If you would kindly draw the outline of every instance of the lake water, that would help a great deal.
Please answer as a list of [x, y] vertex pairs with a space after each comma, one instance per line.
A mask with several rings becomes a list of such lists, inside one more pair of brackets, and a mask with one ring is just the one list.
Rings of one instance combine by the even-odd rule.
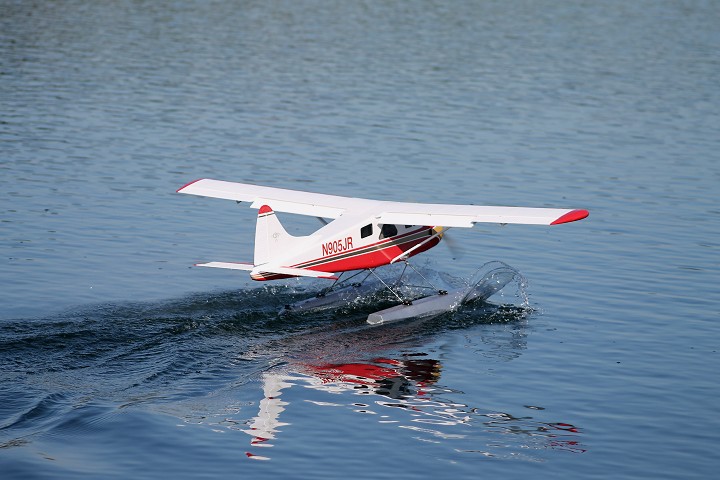
[[[539, 478], [710, 478], [720, 467], [720, 353], [720, 207], [720, 6], [706, 1], [569, 2], [503, 1], [35, 2], [0, 0], [0, 373], [0, 470], [3, 478], [358, 478]], [[415, 259], [431, 275], [465, 279], [487, 261], [500, 260], [523, 272], [529, 302], [523, 303], [512, 288], [484, 303], [430, 320], [416, 319], [380, 327], [368, 327], [364, 317], [383, 306], [379, 300], [326, 312], [278, 318], [278, 309], [327, 285], [307, 279], [257, 285], [243, 273], [190, 267], [198, 261], [252, 261], [256, 211], [233, 202], [174, 194], [177, 187], [203, 177], [386, 200], [586, 208], [592, 213], [585, 221], [555, 227], [482, 225], [450, 231], [459, 251], [440, 246]], [[280, 216], [291, 233], [304, 234], [320, 226], [315, 218]]]

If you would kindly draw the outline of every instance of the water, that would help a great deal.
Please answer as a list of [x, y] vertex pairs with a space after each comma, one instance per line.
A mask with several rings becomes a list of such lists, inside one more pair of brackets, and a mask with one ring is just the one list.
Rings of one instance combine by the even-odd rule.
[[[313, 2], [28, 2], [0, 0], [0, 169], [4, 191], [0, 205], [0, 466], [4, 478], [127, 478], [249, 476], [261, 478], [334, 478], [369, 474], [383, 478], [570, 475], [576, 478], [708, 478], [719, 468], [718, 326], [720, 105], [720, 9], [712, 2]], [[200, 176], [388, 200], [588, 208], [592, 215], [582, 222], [555, 227], [484, 225], [450, 232], [460, 252], [440, 246], [417, 259], [425, 269], [464, 279], [487, 261], [500, 260], [519, 270], [528, 281], [529, 308], [519, 307], [512, 292], [447, 316], [375, 327], [365, 325], [366, 314], [388, 305], [378, 302], [288, 318], [277, 317], [278, 309], [324, 285], [306, 279], [258, 286], [239, 273], [189, 267], [197, 261], [251, 261], [255, 211], [232, 202], [175, 195], [176, 188]], [[282, 216], [290, 232], [305, 233], [319, 226], [315, 219]]]

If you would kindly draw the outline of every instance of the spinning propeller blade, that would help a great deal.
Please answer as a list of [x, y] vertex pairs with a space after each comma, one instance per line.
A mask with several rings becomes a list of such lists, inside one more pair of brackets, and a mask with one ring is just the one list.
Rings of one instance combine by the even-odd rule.
[[443, 235], [442, 240], [445, 244], [450, 252], [454, 260], [458, 260], [464, 256], [465, 250], [460, 243], [456, 241], [454, 237], [446, 232]]

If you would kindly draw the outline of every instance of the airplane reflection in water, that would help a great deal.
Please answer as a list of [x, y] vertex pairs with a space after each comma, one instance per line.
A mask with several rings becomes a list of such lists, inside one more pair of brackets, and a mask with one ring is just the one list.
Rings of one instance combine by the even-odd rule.
[[[570, 424], [539, 422], [528, 416], [517, 417], [507, 413], [496, 412], [482, 413], [476, 408], [449, 400], [449, 395], [462, 393], [437, 385], [441, 371], [441, 363], [420, 353], [406, 356], [401, 359], [378, 358], [364, 363], [343, 363], [296, 365], [298, 373], [264, 373], [262, 379], [264, 398], [260, 401], [258, 413], [243, 431], [252, 437], [250, 443], [252, 447], [272, 447], [283, 429], [291, 424], [281, 421], [282, 413], [291, 406], [281, 398], [283, 393], [292, 387], [303, 387], [334, 394], [354, 394], [368, 397], [367, 401], [342, 404], [330, 401], [305, 400], [321, 407], [351, 407], [355, 412], [379, 414], [379, 423], [395, 424], [399, 427], [414, 431], [420, 436], [436, 441], [464, 439], [468, 435], [452, 433], [452, 426], [482, 424], [484, 431], [501, 435], [514, 434], [518, 449], [553, 449], [579, 453], [586, 451], [579, 441], [579, 429]], [[480, 453], [487, 456], [498, 456], [502, 453], [458, 448], [460, 452]], [[269, 461], [269, 457], [256, 450], [245, 454], [250, 458]], [[397, 412], [408, 411], [408, 419]], [[382, 407], [394, 409], [383, 414]], [[528, 407], [533, 410], [544, 410], [540, 407]]]

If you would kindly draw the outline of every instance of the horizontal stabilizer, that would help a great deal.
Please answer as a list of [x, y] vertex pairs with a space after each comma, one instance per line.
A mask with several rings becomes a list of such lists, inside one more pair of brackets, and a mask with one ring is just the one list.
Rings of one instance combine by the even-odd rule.
[[265, 265], [255, 266], [251, 263], [231, 262], [207, 262], [209, 263], [198, 264], [194, 265], [200, 267], [220, 268], [225, 269], [249, 271], [252, 277], [263, 277], [271, 275], [280, 275], [309, 277], [336, 280], [339, 279], [333, 273], [297, 268]]
[[261, 265], [256, 267], [251, 271], [251, 276], [268, 276], [265, 274], [273, 274], [308, 277], [328, 279], [337, 280], [338, 278], [332, 273], [299, 268], [286, 267]]
[[237, 270], [251, 271], [254, 269], [254, 265], [249, 263], [229, 262], [208, 262], [210, 263], [197, 264], [194, 266], [203, 267], [219, 268]]

